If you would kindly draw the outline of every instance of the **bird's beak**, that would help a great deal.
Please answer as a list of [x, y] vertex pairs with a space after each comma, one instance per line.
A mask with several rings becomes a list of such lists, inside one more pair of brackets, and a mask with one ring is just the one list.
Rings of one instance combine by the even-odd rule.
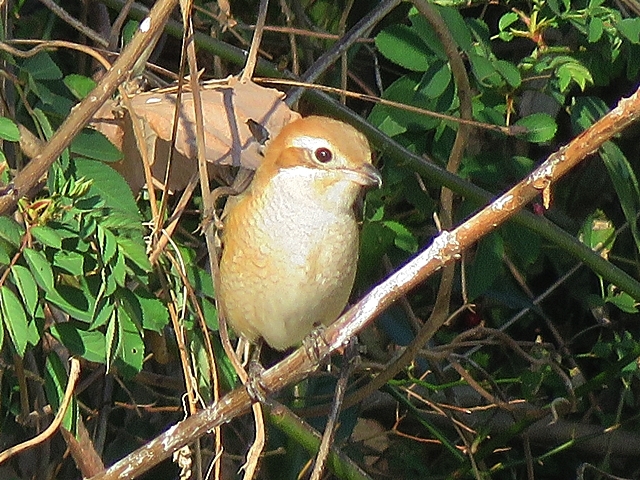
[[354, 182], [363, 186], [375, 186], [379, 189], [382, 185], [382, 178], [378, 169], [371, 164], [366, 163], [355, 169], [345, 169], [344, 171], [348, 178]]

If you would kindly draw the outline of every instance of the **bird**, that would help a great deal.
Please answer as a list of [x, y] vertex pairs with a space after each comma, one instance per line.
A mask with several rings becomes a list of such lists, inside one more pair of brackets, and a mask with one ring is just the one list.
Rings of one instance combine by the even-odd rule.
[[359, 252], [359, 228], [355, 206], [365, 188], [383, 185], [381, 174], [373, 165], [371, 149], [366, 136], [350, 125], [328, 117], [308, 116], [289, 123], [266, 145], [263, 161], [258, 167], [250, 184], [243, 193], [228, 200], [223, 214], [222, 249], [219, 266], [220, 277], [218, 289], [219, 308], [236, 334], [255, 344], [261, 337], [273, 349], [281, 351], [300, 344], [317, 325], [329, 325], [337, 319], [347, 304], [354, 283]]

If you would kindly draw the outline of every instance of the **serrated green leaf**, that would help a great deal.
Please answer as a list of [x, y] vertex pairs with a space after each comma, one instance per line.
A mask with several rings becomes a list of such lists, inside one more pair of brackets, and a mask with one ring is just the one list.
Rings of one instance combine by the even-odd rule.
[[15, 251], [15, 248], [3, 239], [0, 239], [0, 265], [6, 266], [10, 265], [12, 258], [12, 252]]
[[26, 315], [21, 302], [11, 289], [5, 285], [0, 286], [0, 307], [5, 327], [14, 346], [18, 355], [23, 357], [30, 339], [30, 334]]
[[64, 78], [64, 83], [74, 96], [79, 100], [81, 100], [87, 96], [96, 85], [96, 82], [92, 79], [88, 77], [82, 75], [76, 74], [70, 74]]
[[535, 113], [519, 120], [514, 124], [517, 126], [526, 128], [526, 132], [518, 136], [531, 142], [536, 143], [540, 143], [548, 141], [554, 137], [557, 130], [557, 125], [554, 119], [549, 114], [543, 113]]
[[87, 323], [91, 323], [95, 303], [95, 299], [90, 294], [90, 293], [79, 288], [66, 285], [59, 285], [56, 289], [52, 289], [46, 292], [45, 296], [46, 300], [51, 302], [73, 318]]
[[213, 302], [206, 298], [200, 299], [202, 312], [207, 326], [210, 330], [215, 331], [219, 331], [219, 323], [218, 312]]
[[125, 257], [119, 250], [115, 259], [115, 262], [111, 261], [111, 273], [113, 277], [116, 282], [120, 287], [124, 287], [126, 283], [126, 268]]
[[49, 262], [43, 252], [29, 248], [25, 248], [23, 252], [23, 256], [37, 284], [46, 292], [52, 291], [54, 288], [54, 276]]
[[143, 243], [135, 241], [129, 238], [122, 237], [118, 237], [117, 241], [122, 253], [131, 261], [145, 272], [149, 272], [151, 269], [151, 264], [146, 252], [146, 247]]
[[588, 84], [593, 84], [593, 79], [588, 69], [583, 65], [576, 61], [574, 62], [570, 62], [564, 63], [557, 68], [556, 73], [558, 79], [560, 91], [562, 92], [566, 91], [571, 81], [575, 82], [583, 92]]
[[104, 364], [106, 359], [105, 350], [105, 338], [104, 334], [98, 331], [88, 331], [81, 328], [73, 322], [67, 322], [63, 323], [57, 323], [50, 326], [50, 333], [73, 354], [80, 356], [88, 361]]
[[517, 88], [521, 85], [522, 79], [519, 71], [512, 63], [502, 60], [496, 60], [495, 63], [495, 67], [496, 69], [512, 88]]
[[382, 224], [387, 228], [394, 232], [395, 235], [394, 240], [394, 244], [400, 249], [410, 253], [415, 253], [418, 248], [418, 244], [414, 235], [403, 225], [394, 221], [386, 221]]
[[86, 129], [76, 136], [71, 144], [71, 152], [77, 155], [85, 157], [89, 159], [97, 160], [105, 162], [113, 162], [121, 160], [123, 157], [122, 152], [112, 143], [108, 140], [106, 136], [97, 130]]
[[30, 232], [36, 240], [40, 242], [42, 245], [50, 247], [57, 249], [61, 249], [62, 238], [55, 229], [43, 225], [41, 226], [35, 226], [30, 229]]
[[52, 264], [56, 267], [62, 269], [71, 274], [79, 276], [84, 274], [84, 268], [85, 256], [77, 251], [61, 250], [54, 253]]
[[124, 213], [128, 215], [131, 221], [139, 222], [140, 218], [136, 203], [130, 188], [121, 175], [112, 168], [101, 162], [82, 158], [78, 158], [74, 161], [78, 178], [83, 177], [94, 180], [89, 190], [89, 196], [94, 195], [98, 195], [104, 200], [107, 207], [116, 211]]
[[375, 44], [381, 54], [394, 63], [412, 71], [426, 71], [431, 63], [433, 56], [416, 31], [408, 26], [402, 25], [394, 24], [380, 32], [375, 38]]
[[96, 330], [102, 327], [108, 323], [112, 317], [114, 313], [115, 307], [114, 298], [112, 297], [107, 298], [103, 297], [98, 303], [96, 307], [96, 311], [94, 315], [94, 318], [90, 326], [90, 330]]
[[38, 302], [38, 287], [29, 269], [21, 265], [13, 265], [11, 268], [11, 272], [12, 278], [28, 314], [32, 318], [34, 316]]
[[469, 27], [458, 10], [454, 8], [440, 7], [436, 7], [447, 26], [454, 40], [462, 51], [469, 53], [471, 51], [473, 43], [472, 36]]
[[469, 58], [473, 73], [479, 83], [490, 88], [499, 87], [503, 85], [504, 81], [501, 75], [497, 71], [495, 65], [495, 61], [492, 61], [485, 57], [474, 52], [469, 52]]
[[2, 238], [8, 242], [15, 247], [19, 247], [21, 243], [24, 233], [24, 229], [16, 222], [12, 219], [6, 216], [0, 216], [0, 238]]
[[16, 124], [10, 119], [6, 117], [0, 117], [0, 138], [9, 141], [15, 142], [19, 141], [20, 137], [20, 133]]
[[26, 58], [22, 65], [22, 69], [28, 72], [34, 80], [58, 80], [62, 78], [62, 72], [47, 52], [42, 51], [33, 56]]
[[169, 316], [167, 308], [160, 300], [143, 291], [137, 291], [135, 294], [140, 305], [142, 313], [142, 326], [146, 329], [158, 332], [162, 332], [163, 328], [169, 323]]
[[113, 233], [99, 224], [96, 231], [96, 236], [103, 261], [106, 264], [110, 262], [114, 256], [118, 248], [117, 242], [115, 237]]

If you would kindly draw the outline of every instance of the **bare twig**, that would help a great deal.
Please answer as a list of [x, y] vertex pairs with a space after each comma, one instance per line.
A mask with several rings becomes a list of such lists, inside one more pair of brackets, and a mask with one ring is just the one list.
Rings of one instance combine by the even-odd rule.
[[240, 78], [241, 82], [245, 83], [250, 80], [253, 76], [257, 60], [258, 52], [261, 41], [267, 14], [268, 0], [261, 0], [255, 29], [247, 61]]
[[66, 412], [71, 402], [75, 386], [79, 377], [80, 371], [80, 361], [76, 358], [72, 356], [70, 370], [67, 385], [64, 396], [59, 409], [51, 424], [45, 430], [35, 437], [18, 445], [7, 449], [0, 454], [0, 464], [13, 456], [38, 444], [43, 442], [56, 432], [61, 423]]
[[42, 3], [61, 19], [102, 47], [108, 47], [108, 41], [103, 38], [99, 33], [85, 25], [77, 19], [73, 17], [61, 7], [52, 0], [40, 0]]
[[[398, 5], [400, 4], [400, 0], [384, 0], [364, 17], [345, 35], [329, 50], [318, 59], [301, 77], [301, 81], [308, 83], [312, 83], [331, 65], [340, 58], [343, 53], [357, 40], [363, 37], [368, 32], [385, 16]], [[298, 101], [303, 92], [303, 89], [294, 89], [288, 93], [286, 101], [288, 105], [293, 105]]]

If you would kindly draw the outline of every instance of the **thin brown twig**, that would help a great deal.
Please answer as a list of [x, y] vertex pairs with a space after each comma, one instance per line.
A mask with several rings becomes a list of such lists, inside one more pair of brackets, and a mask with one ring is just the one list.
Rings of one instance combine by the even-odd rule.
[[240, 78], [241, 82], [244, 83], [252, 79], [257, 61], [258, 53], [265, 25], [268, 5], [268, 0], [260, 0], [256, 25], [248, 57]]
[[103, 38], [99, 33], [84, 24], [80, 21], [73, 17], [61, 7], [52, 0], [41, 0], [39, 1], [48, 8], [57, 16], [72, 27], [98, 44], [103, 47], [108, 47], [108, 41]]
[[0, 464], [17, 454], [34, 446], [43, 442], [56, 432], [61, 423], [72, 400], [74, 389], [80, 374], [80, 361], [76, 358], [72, 356], [70, 370], [64, 396], [57, 413], [52, 422], [45, 430], [35, 437], [29, 440], [10, 448], [0, 453]]
[[510, 127], [497, 125], [488, 124], [428, 110], [418, 107], [393, 101], [364, 93], [346, 91], [340, 88], [308, 83], [296, 80], [259, 77], [253, 79], [256, 83], [289, 86], [295, 86], [339, 95], [343, 94], [348, 97], [383, 105], [447, 121], [479, 128], [490, 131], [494, 131], [506, 135], [513, 135], [517, 133], [521, 133], [520, 129], [515, 126]]

